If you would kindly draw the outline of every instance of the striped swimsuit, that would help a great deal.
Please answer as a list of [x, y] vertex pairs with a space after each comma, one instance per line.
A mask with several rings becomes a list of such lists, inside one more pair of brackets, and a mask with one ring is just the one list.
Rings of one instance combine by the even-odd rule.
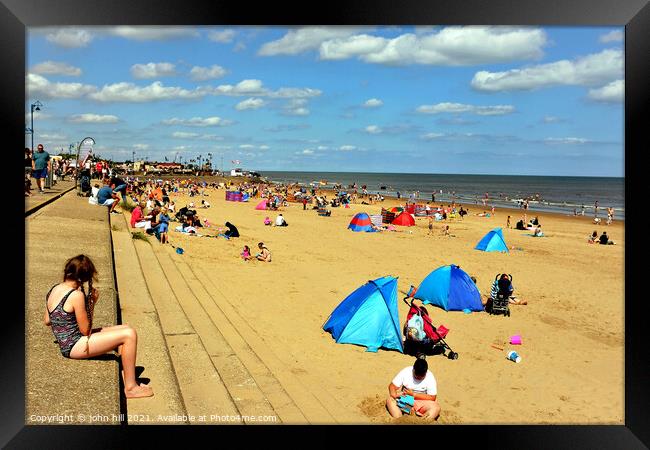
[[[73, 347], [79, 339], [83, 336], [79, 329], [75, 314], [74, 312], [69, 313], [64, 310], [63, 306], [71, 293], [75, 291], [74, 288], [67, 293], [53, 311], [49, 312], [48, 308], [52, 331], [60, 347], [62, 355], [67, 358], [70, 358], [70, 353]], [[56, 286], [52, 286], [46, 297], [46, 309], [47, 307], [47, 300], [52, 290]]]

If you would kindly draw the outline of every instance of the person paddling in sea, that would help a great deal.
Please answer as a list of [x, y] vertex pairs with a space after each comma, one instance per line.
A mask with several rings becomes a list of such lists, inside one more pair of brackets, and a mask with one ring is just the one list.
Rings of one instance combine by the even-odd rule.
[[[154, 396], [152, 388], [145, 384], [137, 384], [135, 368], [137, 349], [137, 333], [133, 328], [126, 324], [93, 329], [92, 325], [95, 306], [99, 298], [99, 291], [91, 285], [97, 277], [97, 272], [93, 263], [89, 257], [81, 254], [68, 260], [65, 265], [63, 282], [53, 286], [46, 295], [46, 309], [44, 319], [45, 325], [50, 327], [64, 357], [72, 359], [86, 359], [117, 350], [121, 358], [123, 370], [124, 391], [126, 398], [138, 398]], [[88, 283], [88, 293], [85, 292], [84, 283]]]

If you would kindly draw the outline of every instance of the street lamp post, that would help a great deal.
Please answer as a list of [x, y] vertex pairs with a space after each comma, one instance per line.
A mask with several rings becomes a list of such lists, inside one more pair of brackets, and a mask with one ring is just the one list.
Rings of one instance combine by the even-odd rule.
[[34, 147], [34, 122], [33, 118], [34, 114], [34, 111], [40, 111], [40, 107], [42, 107], [43, 106], [41, 102], [37, 100], [36, 102], [30, 105], [31, 119], [31, 149], [33, 153]]

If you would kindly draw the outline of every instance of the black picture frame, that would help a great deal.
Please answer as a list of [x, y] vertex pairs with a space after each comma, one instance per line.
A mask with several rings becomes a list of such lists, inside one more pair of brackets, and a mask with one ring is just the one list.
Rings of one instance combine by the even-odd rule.
[[[244, 433], [240, 427], [129, 426], [25, 426], [24, 333], [24, 304], [5, 292], [3, 335], [0, 356], [2, 386], [0, 446], [10, 448], [117, 448], [134, 446], [134, 439], [146, 439], [145, 444], [187, 445], [190, 440], [206, 438], [212, 446], [229, 445], [234, 440], [255, 438], [307, 445], [319, 444], [314, 438], [345, 435], [345, 439], [361, 440], [396, 438], [400, 444], [418, 445], [423, 436], [437, 445], [446, 442], [457, 444], [472, 440], [480, 446], [516, 448], [645, 448], [650, 444], [648, 353], [643, 334], [647, 301], [637, 273], [643, 245], [635, 241], [646, 189], [640, 185], [643, 155], [650, 148], [647, 127], [650, 105], [650, 7], [647, 0], [614, 1], [610, 0], [538, 1], [480, 0], [330, 1], [317, 4], [301, 3], [215, 1], [73, 0], [2, 0], [0, 7], [0, 52], [3, 69], [0, 108], [8, 129], [4, 134], [8, 167], [17, 165], [20, 131], [24, 125], [26, 27], [76, 25], [207, 25], [487, 25], [594, 26], [625, 26], [625, 146], [626, 234], [630, 234], [625, 254], [625, 346], [625, 426], [454, 426], [427, 428], [425, 434], [405, 433], [402, 427], [297, 427], [247, 427]], [[6, 255], [7, 280], [24, 290], [24, 248], [17, 238], [17, 248]], [[7, 170], [7, 183], [10, 201], [19, 201], [19, 172]], [[7, 226], [19, 233], [25, 225], [11, 211], [6, 220]], [[594, 398], [594, 408], [607, 408], [607, 398]], [[291, 432], [291, 442], [283, 434]]]

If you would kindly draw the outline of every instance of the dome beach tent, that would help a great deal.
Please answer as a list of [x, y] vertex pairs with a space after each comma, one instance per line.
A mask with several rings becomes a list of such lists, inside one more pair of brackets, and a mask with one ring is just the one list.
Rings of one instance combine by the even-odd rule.
[[392, 222], [393, 225], [408, 226], [413, 226], [415, 225], [415, 221], [413, 217], [408, 212], [404, 211], [398, 215]]
[[402, 340], [400, 330], [397, 302], [397, 277], [385, 276], [368, 282], [351, 293], [336, 307], [324, 325], [323, 330], [330, 333], [337, 343], [345, 343], [366, 346], [368, 352], [377, 352], [378, 348], [392, 349], [403, 352]]
[[404, 208], [398, 206], [391, 208], [387, 211], [398, 214], [405, 210], [404, 209]]
[[441, 308], [447, 311], [460, 311], [466, 309], [473, 311], [484, 311], [480, 294], [476, 286], [467, 273], [462, 270], [459, 266], [453, 264], [448, 266], [443, 266], [433, 271], [422, 281], [415, 294], [414, 298], [421, 300], [424, 304], [430, 304]]
[[266, 210], [267, 208], [267, 199], [264, 199], [260, 202], [259, 202], [255, 208], [257, 210]]
[[486, 234], [479, 242], [475, 247], [475, 249], [488, 252], [494, 251], [505, 252], [509, 252], [508, 248], [505, 242], [501, 228], [495, 228]]
[[372, 232], [376, 231], [372, 228], [372, 223], [370, 217], [365, 213], [359, 213], [354, 216], [349, 225], [348, 228], [356, 232], [361, 232], [363, 231], [368, 232]]

